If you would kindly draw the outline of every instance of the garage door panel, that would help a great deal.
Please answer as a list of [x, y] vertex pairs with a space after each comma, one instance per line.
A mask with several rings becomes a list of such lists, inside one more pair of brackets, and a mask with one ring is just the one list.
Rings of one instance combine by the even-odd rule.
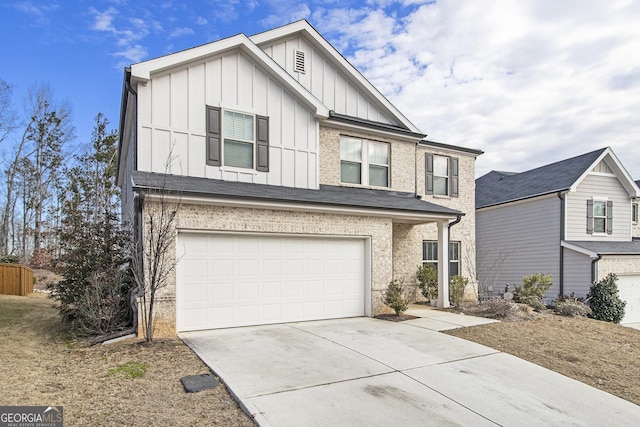
[[179, 331], [205, 329], [364, 315], [364, 305], [365, 247], [363, 239], [293, 237], [286, 236], [209, 235], [180, 234], [178, 254], [184, 253], [178, 264], [177, 303], [177, 326]]
[[636, 323], [640, 322], [640, 275], [620, 275], [618, 278], [618, 282], [619, 298], [626, 302], [625, 311], [625, 317], [621, 323]]

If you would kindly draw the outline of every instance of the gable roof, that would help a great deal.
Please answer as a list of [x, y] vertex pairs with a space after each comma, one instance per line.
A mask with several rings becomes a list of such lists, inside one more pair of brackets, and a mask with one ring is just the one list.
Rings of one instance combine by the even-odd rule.
[[152, 73], [156, 73], [182, 65], [238, 49], [250, 58], [260, 64], [265, 71], [276, 81], [290, 88], [296, 97], [318, 117], [329, 118], [329, 109], [308, 91], [294, 78], [283, 69], [270, 57], [244, 34], [237, 35], [146, 61], [131, 65], [131, 77], [140, 81], [146, 81], [150, 79]]
[[163, 190], [178, 194], [184, 199], [189, 196], [224, 199], [227, 205], [235, 200], [239, 202], [252, 201], [263, 206], [267, 204], [278, 204], [293, 209], [295, 205], [304, 204], [307, 208], [313, 205], [326, 208], [351, 209], [365, 209], [373, 212], [377, 211], [386, 216], [407, 216], [415, 219], [428, 217], [453, 218], [464, 213], [419, 199], [412, 193], [321, 185], [319, 190], [267, 185], [256, 185], [249, 183], [215, 180], [204, 178], [138, 171], [132, 171], [133, 186], [134, 190]]
[[521, 173], [493, 171], [481, 177], [476, 180], [476, 209], [507, 203], [550, 194], [561, 191], [574, 191], [578, 185], [591, 171], [595, 166], [606, 157], [610, 158], [613, 171], [618, 177], [630, 196], [638, 195], [639, 190], [611, 149], [607, 147]]
[[569, 190], [579, 179], [596, 161], [606, 149], [602, 149], [520, 173], [492, 171], [476, 180], [476, 209], [534, 197], [556, 192]]
[[356, 68], [332, 45], [306, 20], [303, 19], [298, 21], [273, 29], [250, 36], [250, 39], [259, 46], [261, 46], [283, 38], [290, 37], [296, 34], [301, 34], [317, 48], [327, 55], [335, 66], [343, 73], [351, 77], [353, 81], [363, 90], [371, 94], [380, 108], [398, 121], [407, 130], [414, 133], [420, 134], [424, 133], [410, 121], [383, 95], [364, 77], [360, 71]]

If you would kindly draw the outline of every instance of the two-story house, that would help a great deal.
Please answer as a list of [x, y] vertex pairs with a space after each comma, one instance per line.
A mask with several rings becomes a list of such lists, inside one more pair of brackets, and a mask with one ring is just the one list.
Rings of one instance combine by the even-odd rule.
[[423, 140], [425, 136], [305, 20], [248, 37], [241, 34], [133, 65], [125, 70], [122, 99], [118, 172], [124, 220], [137, 225], [137, 234], [149, 233], [149, 219], [164, 194], [180, 200], [174, 224], [176, 270], [160, 297], [159, 318], [164, 330], [181, 331], [307, 320], [375, 315], [389, 310], [382, 304], [382, 293], [392, 279], [400, 279], [415, 294], [415, 269], [424, 262], [436, 263], [440, 277], [439, 307], [448, 307], [448, 276], [452, 273], [475, 278], [474, 164], [481, 151]]
[[640, 195], [640, 190], [611, 149], [605, 148], [521, 173], [492, 171], [476, 180], [476, 213], [477, 267], [480, 290], [497, 293], [504, 292], [505, 284], [520, 284], [523, 277], [535, 273], [552, 274], [553, 285], [546, 295], [549, 302], [562, 295], [585, 297], [591, 284], [612, 273], [617, 274], [620, 297], [627, 302], [624, 323], [640, 322], [640, 240], [633, 237], [638, 235], [637, 199]]

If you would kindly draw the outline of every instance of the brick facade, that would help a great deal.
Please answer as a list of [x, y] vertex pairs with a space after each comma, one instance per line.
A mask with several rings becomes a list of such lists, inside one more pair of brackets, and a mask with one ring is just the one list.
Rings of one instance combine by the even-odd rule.
[[[207, 204], [204, 199], [202, 203], [182, 202], [178, 210], [175, 227], [176, 246], [181, 232], [195, 231], [208, 232], [269, 233], [285, 235], [337, 236], [358, 236], [370, 239], [371, 279], [370, 287], [372, 316], [392, 311], [382, 303], [382, 293], [392, 279], [401, 279], [411, 300], [423, 300], [418, 288], [415, 273], [422, 260], [422, 240], [437, 240], [437, 226], [435, 222], [424, 224], [394, 223], [390, 218], [323, 213], [218, 206]], [[319, 175], [321, 184], [340, 185], [340, 136], [345, 135], [390, 143], [391, 169], [390, 191], [415, 192], [424, 200], [464, 212], [462, 220], [451, 228], [450, 240], [461, 242], [460, 269], [462, 275], [468, 277], [473, 285], [468, 288], [467, 297], [475, 296], [475, 211], [474, 207], [475, 183], [474, 175], [475, 155], [467, 153], [421, 146], [416, 147], [415, 143], [376, 136], [358, 132], [345, 132], [330, 128], [320, 127], [320, 150]], [[425, 191], [425, 156], [426, 152], [459, 158], [459, 197], [426, 196]], [[157, 304], [158, 334], [165, 335], [175, 334], [175, 315], [176, 275], [173, 271], [169, 285], [159, 293]], [[145, 206], [145, 218], [154, 208], [154, 203], [149, 199]], [[171, 253], [175, 260], [177, 246]]]

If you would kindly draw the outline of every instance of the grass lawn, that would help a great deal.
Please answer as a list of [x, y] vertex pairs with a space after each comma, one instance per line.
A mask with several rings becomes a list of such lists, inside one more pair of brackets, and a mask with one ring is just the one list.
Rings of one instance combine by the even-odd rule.
[[0, 405], [64, 405], [64, 426], [118, 426], [125, 425], [148, 426], [168, 425], [237, 426], [253, 426], [252, 420], [244, 414], [222, 384], [216, 389], [186, 394], [179, 379], [184, 376], [211, 372], [180, 340], [157, 341], [152, 345], [133, 339], [106, 346], [99, 345], [91, 347], [77, 343], [62, 328], [53, 302], [40, 294], [24, 297], [0, 295], [0, 401]]
[[503, 322], [452, 330], [445, 333], [479, 343], [524, 359], [634, 403], [640, 406], [640, 330], [586, 318], [571, 318], [548, 313], [533, 316], [528, 320]]

